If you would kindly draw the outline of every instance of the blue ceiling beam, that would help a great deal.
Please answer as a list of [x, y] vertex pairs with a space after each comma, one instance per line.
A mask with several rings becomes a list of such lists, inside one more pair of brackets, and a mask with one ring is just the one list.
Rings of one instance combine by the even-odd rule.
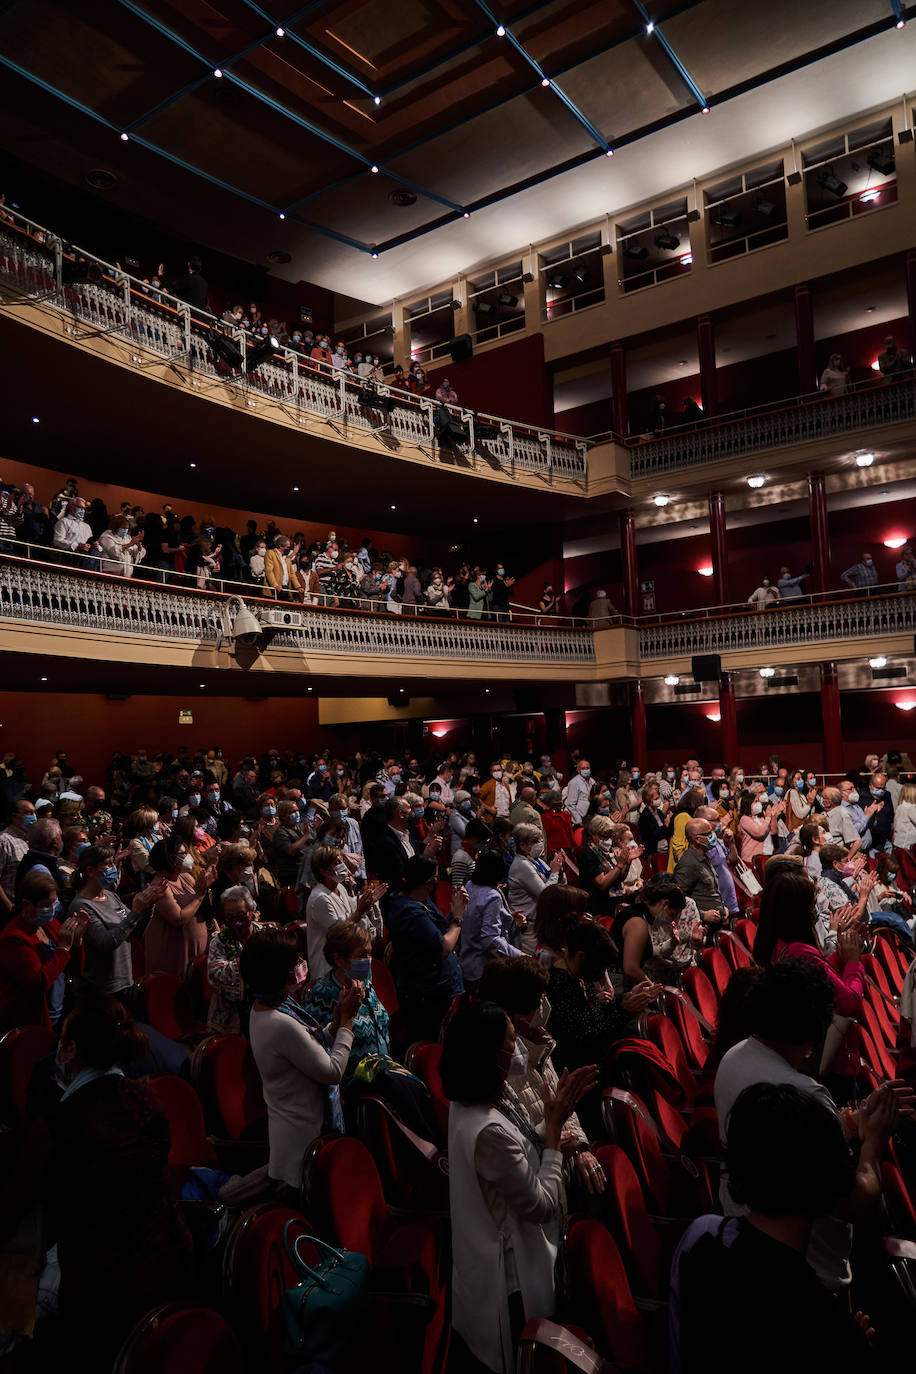
[[703, 113], [708, 113], [709, 109], [708, 101], [667, 39], [659, 26], [655, 25], [641, 0], [633, 0], [634, 5], [644, 22], [646, 35], [655, 38], [690, 91]]
[[272, 36], [277, 36], [276, 30], [282, 27], [285, 38], [308, 53], [319, 62], [352, 84], [369, 97], [374, 99], [376, 93], [358, 77], [344, 68], [316, 47], [291, 30], [290, 26], [296, 22], [296, 14], [291, 15], [287, 21], [274, 20], [255, 0], [243, 0], [244, 4], [272, 26]]

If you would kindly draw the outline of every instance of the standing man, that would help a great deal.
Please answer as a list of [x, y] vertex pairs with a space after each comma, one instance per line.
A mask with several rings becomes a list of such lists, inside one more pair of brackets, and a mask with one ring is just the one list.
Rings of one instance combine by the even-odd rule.
[[872, 555], [866, 551], [861, 554], [860, 561], [850, 567], [841, 574], [841, 582], [852, 589], [865, 591], [870, 587], [876, 586], [878, 582], [877, 570], [874, 566]]
[[805, 594], [805, 577], [813, 570], [810, 563], [799, 576], [792, 576], [789, 567], [785, 565], [780, 568], [780, 574], [777, 585], [780, 596], [783, 602], [802, 600]]
[[511, 617], [510, 612], [509, 589], [514, 585], [515, 579], [511, 577], [507, 577], [504, 565], [499, 564], [490, 587], [491, 607], [497, 622], [508, 622]]
[[591, 796], [592, 788], [590, 763], [585, 759], [580, 759], [577, 764], [577, 771], [570, 780], [566, 793], [566, 807], [573, 818], [574, 824], [578, 826], [584, 824]]

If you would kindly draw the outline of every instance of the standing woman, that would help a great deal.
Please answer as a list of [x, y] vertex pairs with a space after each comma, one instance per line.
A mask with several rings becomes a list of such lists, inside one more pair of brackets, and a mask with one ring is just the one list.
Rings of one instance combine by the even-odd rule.
[[515, 915], [510, 910], [500, 886], [505, 882], [505, 868], [502, 855], [497, 851], [484, 849], [477, 858], [472, 877], [467, 887], [468, 903], [463, 925], [459, 957], [466, 990], [473, 990], [487, 965], [493, 958], [500, 956], [520, 956], [523, 951], [512, 943]]
[[25, 875], [20, 884], [12, 917], [0, 934], [0, 1034], [19, 1026], [38, 1026], [48, 1030], [58, 1025], [62, 1011], [65, 986], [64, 974], [74, 947], [78, 948], [86, 927], [86, 917], [74, 915], [59, 924], [57, 918], [57, 885], [49, 873], [36, 868]]
[[669, 846], [669, 854], [667, 872], [673, 873], [678, 860], [687, 849], [686, 824], [693, 819], [699, 807], [708, 804], [704, 788], [687, 786], [686, 790], [682, 792], [675, 809]]
[[441, 1064], [443, 1090], [451, 1102], [448, 1131], [449, 1181], [453, 1259], [452, 1292], [454, 1329], [475, 1361], [495, 1374], [510, 1374], [515, 1368], [515, 1348], [526, 1321], [536, 1316], [550, 1318], [555, 1310], [554, 1272], [563, 1219], [562, 1157], [560, 1146], [563, 1129], [582, 1095], [597, 1083], [597, 1071], [593, 1066], [560, 1076], [555, 1095], [546, 1088], [542, 1138], [538, 1135], [514, 1094], [507, 1090], [507, 1078], [517, 1056], [515, 1028], [503, 1009], [481, 1001], [460, 1007], [445, 1031]]
[[77, 892], [71, 907], [74, 916], [87, 915], [88, 923], [84, 938], [86, 954], [81, 980], [100, 993], [117, 997], [122, 1000], [129, 996], [134, 982], [130, 941], [130, 937], [143, 918], [144, 911], [131, 911], [116, 893], [119, 878], [114, 849], [101, 845], [91, 845], [80, 856], [75, 884]]
[[782, 798], [773, 805], [762, 795], [756, 798], [752, 792], [744, 792], [740, 803], [737, 835], [740, 857], [751, 868], [755, 856], [764, 854], [767, 838], [776, 835], [779, 817], [785, 811], [786, 803]]
[[512, 833], [515, 841], [516, 855], [508, 872], [508, 893], [509, 903], [513, 910], [520, 910], [525, 919], [525, 929], [522, 939], [522, 948], [527, 954], [535, 951], [533, 924], [538, 898], [545, 887], [559, 882], [565, 858], [563, 851], [554, 852], [548, 865], [544, 859], [545, 844], [542, 831], [536, 826], [523, 822], [516, 825]]
[[129, 815], [126, 829], [129, 871], [134, 885], [142, 890], [149, 878], [149, 856], [153, 846], [159, 838], [159, 823], [158, 812], [152, 807], [144, 805], [139, 807]]
[[633, 783], [633, 775], [631, 770], [624, 768], [619, 771], [614, 805], [616, 811], [625, 813], [623, 819], [628, 824], [637, 824], [638, 820], [641, 801], [639, 793]]
[[468, 618], [478, 620], [482, 619], [488, 610], [490, 602], [490, 590], [486, 580], [485, 572], [480, 572], [477, 577], [468, 583], [468, 594], [469, 598], [467, 614]]
[[152, 908], [152, 915], [144, 938], [147, 973], [168, 972], [183, 979], [190, 965], [206, 951], [208, 938], [206, 897], [219, 872], [214, 864], [202, 870], [196, 880], [192, 877], [193, 857], [184, 842], [173, 833], [168, 839], [157, 842], [150, 854], [150, 867], [155, 875], [144, 891], [135, 898], [135, 908], [143, 911]]
[[578, 883], [588, 893], [590, 914], [595, 918], [611, 916], [622, 894], [622, 883], [630, 864], [629, 853], [617, 856], [614, 840], [615, 826], [609, 816], [596, 815], [588, 822], [586, 839], [576, 856], [579, 869]]
[[786, 797], [785, 824], [791, 835], [800, 829], [813, 818], [816, 793], [816, 787], [810, 789], [806, 784], [806, 775], [804, 770], [797, 770], [790, 776]]

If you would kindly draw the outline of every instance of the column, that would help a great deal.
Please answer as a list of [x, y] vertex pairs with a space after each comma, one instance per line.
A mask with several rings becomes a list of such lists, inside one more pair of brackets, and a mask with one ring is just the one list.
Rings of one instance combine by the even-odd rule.
[[566, 709], [549, 708], [544, 710], [546, 739], [546, 751], [550, 753], [552, 762], [564, 775], [564, 782], [569, 780], [569, 761], [566, 726]]
[[406, 372], [410, 367], [411, 334], [410, 319], [403, 304], [395, 302], [392, 308], [392, 326], [394, 330], [393, 347], [393, 356], [394, 362], [403, 366]]
[[721, 723], [722, 763], [730, 768], [736, 765], [738, 761], [737, 711], [734, 684], [734, 674], [730, 671], [726, 671], [721, 674], [719, 685], [719, 700]]
[[627, 386], [626, 354], [623, 342], [615, 341], [610, 344], [610, 370], [612, 390], [612, 427], [614, 432], [622, 438], [627, 437], [629, 430], [629, 420]]
[[795, 287], [794, 295], [799, 394], [812, 393], [818, 388], [813, 311], [810, 289], [807, 283], [798, 283]]
[[909, 320], [910, 330], [909, 347], [911, 353], [916, 352], [916, 249], [910, 249], [907, 254], [905, 266]]
[[639, 612], [639, 592], [636, 545], [635, 512], [630, 508], [626, 508], [619, 513], [620, 539], [623, 582], [623, 615], [636, 616]]
[[814, 567], [814, 589], [818, 592], [829, 591], [832, 583], [830, 546], [826, 496], [825, 474], [821, 472], [810, 472], [808, 476], [809, 516], [812, 545], [812, 560]]
[[713, 575], [713, 605], [728, 605], [727, 584], [727, 552], [726, 507], [725, 493], [714, 492], [709, 495], [709, 514]]
[[632, 754], [628, 761], [631, 767], [637, 763], [644, 773], [646, 768], [647, 740], [646, 705], [643, 683], [638, 679], [630, 684], [631, 729], [632, 739]]
[[717, 392], [716, 357], [713, 321], [708, 314], [702, 314], [697, 317], [697, 336], [702, 407], [706, 416], [714, 416], [717, 412], [718, 399]]
[[843, 750], [840, 695], [837, 666], [835, 662], [825, 662], [820, 665], [822, 712], [824, 736], [824, 770], [829, 774], [840, 774], [843, 770], [842, 766]]

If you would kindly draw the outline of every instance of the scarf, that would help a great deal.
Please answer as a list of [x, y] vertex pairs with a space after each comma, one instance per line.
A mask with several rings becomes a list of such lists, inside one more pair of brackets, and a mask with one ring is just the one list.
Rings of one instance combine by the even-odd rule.
[[[284, 993], [278, 996], [268, 996], [258, 993], [253, 993], [255, 1000], [293, 1019], [305, 1028], [330, 1056], [331, 1042], [325, 1030], [313, 1016], [302, 1008], [290, 994]], [[333, 1130], [341, 1134], [345, 1133], [339, 1084], [327, 1085], [324, 1109], [323, 1128], [325, 1132]]]

